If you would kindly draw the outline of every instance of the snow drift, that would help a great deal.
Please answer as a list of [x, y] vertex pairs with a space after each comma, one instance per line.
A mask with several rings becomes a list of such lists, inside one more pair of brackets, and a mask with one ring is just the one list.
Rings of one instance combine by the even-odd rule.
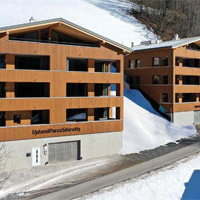
[[153, 109], [151, 105], [138, 90], [130, 90], [124, 89], [124, 130], [122, 140], [122, 145], [121, 154], [128, 154], [138, 152], [143, 150], [152, 149], [157, 147], [161, 145], [164, 145], [170, 142], [174, 142], [182, 138], [186, 138], [196, 134], [197, 133], [196, 128], [192, 125], [187, 127], [172, 123], [168, 121], [162, 117]]

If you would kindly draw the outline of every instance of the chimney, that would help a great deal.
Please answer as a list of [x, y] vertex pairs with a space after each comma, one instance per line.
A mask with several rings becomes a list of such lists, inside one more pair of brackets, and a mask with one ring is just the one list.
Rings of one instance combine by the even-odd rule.
[[176, 33], [174, 36], [174, 40], [178, 40], [179, 39], [179, 35]]
[[160, 43], [160, 41], [157, 37], [155, 42], [156, 44]]
[[131, 42], [131, 48], [135, 47], [134, 46], [134, 42]]
[[35, 22], [35, 20], [32, 16], [29, 20], [29, 23]]

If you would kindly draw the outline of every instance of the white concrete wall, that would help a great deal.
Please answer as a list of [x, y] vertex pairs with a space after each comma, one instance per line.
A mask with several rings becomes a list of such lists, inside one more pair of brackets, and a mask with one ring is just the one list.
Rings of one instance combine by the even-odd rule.
[[194, 122], [194, 111], [189, 111], [185, 112], [179, 112], [173, 113], [174, 123], [175, 123], [186, 126], [188, 125], [192, 125]]
[[[32, 148], [36, 147], [40, 147], [41, 153], [41, 165], [45, 165], [46, 162], [48, 162], [48, 144], [51, 143], [61, 142], [76, 141], [81, 140], [81, 154], [80, 156], [84, 159], [86, 159], [98, 157], [115, 154], [119, 152], [121, 148], [122, 140], [122, 132], [110, 132], [108, 133], [102, 133], [83, 135], [71, 136], [59, 137], [47, 138], [27, 140], [12, 141], [2, 143], [6, 145], [6, 150], [10, 152], [10, 158], [8, 158], [4, 168], [0, 170], [1, 171], [7, 171], [25, 168], [32, 168]], [[43, 149], [43, 144], [47, 144], [47, 153], [45, 156]], [[31, 157], [26, 157], [26, 153], [31, 153]]]

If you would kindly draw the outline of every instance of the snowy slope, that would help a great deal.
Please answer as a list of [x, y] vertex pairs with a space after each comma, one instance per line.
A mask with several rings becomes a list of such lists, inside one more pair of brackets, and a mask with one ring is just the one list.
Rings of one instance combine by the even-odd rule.
[[117, 184], [109, 188], [104, 189], [80, 199], [95, 200], [145, 200], [181, 200], [179, 199], [186, 200], [194, 200], [200, 199], [200, 164], [199, 166], [200, 160], [200, 154], [181, 160], [165, 168], [146, 174], [135, 179]]
[[126, 12], [132, 8], [132, 3], [124, 0], [55, 0], [45, 0], [47, 1], [35, 0], [32, 1], [28, 0], [10, 0], [8, 1], [0, 0], [0, 11], [1, 9], [0, 27], [4, 26], [13, 25], [21, 23], [27, 23], [32, 15], [36, 21], [61, 17], [72, 22], [89, 29], [104, 36], [130, 47], [132, 41], [137, 44], [144, 40], [155, 39], [155, 37], [145, 26], [140, 23], [134, 18], [127, 15]]
[[161, 145], [164, 145], [170, 142], [174, 142], [179, 139], [188, 137], [196, 134], [196, 130], [194, 126], [190, 126], [186, 127], [176, 124], [172, 123], [168, 121], [162, 117], [153, 109], [151, 105], [138, 90], [130, 90], [124, 89], [124, 125], [123, 140], [122, 145], [121, 154], [127, 154], [137, 152], [148, 149], [152, 149], [157, 147]]

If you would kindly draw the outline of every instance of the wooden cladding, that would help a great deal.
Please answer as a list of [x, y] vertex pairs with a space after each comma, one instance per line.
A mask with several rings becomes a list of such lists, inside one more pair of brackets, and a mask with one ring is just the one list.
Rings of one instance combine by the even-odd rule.
[[[140, 77], [140, 89], [165, 108], [167, 112], [181, 112], [193, 110], [200, 110], [200, 106], [195, 108], [194, 105], [199, 104], [200, 83], [192, 84], [188, 82], [188, 85], [183, 83], [183, 76], [199, 76], [200, 72], [200, 68], [198, 68], [200, 63], [200, 52], [198, 51], [188, 49], [184, 46], [173, 50], [171, 49], [157, 49], [138, 52], [132, 53], [128, 56], [125, 57], [125, 73], [128, 79], [131, 77]], [[196, 102], [182, 102], [182, 95], [185, 93], [193, 93], [197, 96], [196, 98]], [[129, 60], [135, 60], [137, 59], [141, 59], [140, 68], [134, 69], [129, 69]], [[152, 81], [152, 77], [168, 76], [168, 83], [164, 84], [160, 80], [156, 85]], [[183, 67], [183, 59], [193, 60], [192, 66], [188, 67]], [[162, 102], [162, 96], [167, 94], [168, 98], [168, 102]], [[164, 64], [169, 66], [163, 66], [162, 62], [167, 57], [168, 62]], [[158, 60], [157, 66], [153, 66], [155, 60]]]
[[[5, 127], [0, 127], [0, 141], [20, 140], [47, 137], [52, 137], [83, 134], [87, 134], [107, 132], [123, 131], [123, 78], [124, 56], [119, 49], [108, 44], [103, 43], [98, 47], [78, 46], [22, 41], [10, 41], [7, 34], [4, 37], [0, 38], [0, 54], [5, 55], [6, 65], [4, 69], [0, 69], [0, 82], [6, 85], [5, 94], [5, 98], [0, 98], [0, 112], [5, 113]], [[21, 83], [33, 86], [40, 84], [48, 84], [48, 97], [22, 97], [16, 98], [16, 87]], [[66, 123], [66, 109], [87, 109], [87, 121], [80, 123], [76, 122], [70, 123]], [[31, 112], [46, 110], [49, 114], [49, 125], [31, 125]], [[67, 97], [67, 90], [70, 90], [70, 84], [78, 84], [87, 84], [87, 95], [83, 97]], [[109, 109], [109, 118], [112, 114], [112, 108], [116, 108], [116, 119], [103, 121], [95, 121], [95, 109], [102, 108]], [[68, 63], [69, 59], [79, 59], [86, 60], [87, 70], [79, 71], [68, 71]], [[46, 67], [37, 66], [34, 68], [33, 64], [26, 69], [26, 63], [28, 58], [35, 58], [38, 56], [47, 60]], [[99, 97], [95, 96], [95, 84], [102, 84], [107, 85], [107, 96], [103, 96]], [[95, 61], [109, 62], [105, 71], [95, 71]], [[117, 97], [110, 97], [110, 84], [116, 84], [116, 89]], [[110, 63], [115, 63], [116, 73], [112, 73]], [[24, 62], [20, 61], [16, 69], [17, 58], [22, 58], [27, 57]], [[20, 114], [20, 125], [17, 121]], [[38, 61], [33, 61], [38, 65]], [[23, 66], [19, 65], [23, 62]]]
[[18, 127], [2, 128], [0, 130], [0, 141], [25, 140], [28, 139], [46, 138], [51, 137], [67, 136], [72, 135], [78, 135], [96, 133], [107, 132], [111, 132], [122, 131], [123, 129], [123, 120], [112, 120], [110, 121], [99, 121], [95, 122], [69, 123], [62, 124], [44, 125], [38, 125], [22, 127]]

